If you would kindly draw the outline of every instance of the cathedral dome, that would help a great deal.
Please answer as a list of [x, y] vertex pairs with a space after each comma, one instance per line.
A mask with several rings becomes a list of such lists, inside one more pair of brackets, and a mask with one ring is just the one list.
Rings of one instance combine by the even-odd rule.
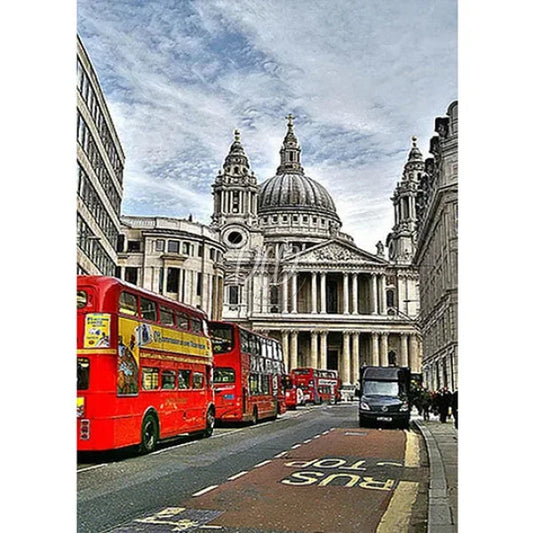
[[280, 164], [275, 175], [260, 185], [258, 196], [258, 214], [263, 215], [279, 213], [289, 213], [303, 212], [327, 217], [340, 223], [334, 202], [327, 190], [322, 185], [305, 175], [301, 162], [301, 150], [293, 128], [293, 115], [288, 115], [288, 129], [280, 153]]
[[332, 198], [325, 188], [317, 182], [301, 173], [279, 173], [261, 184], [259, 189], [258, 210], [258, 214], [266, 214], [276, 211], [299, 210], [297, 211], [310, 210], [318, 214], [323, 213], [337, 218], [336, 208]]

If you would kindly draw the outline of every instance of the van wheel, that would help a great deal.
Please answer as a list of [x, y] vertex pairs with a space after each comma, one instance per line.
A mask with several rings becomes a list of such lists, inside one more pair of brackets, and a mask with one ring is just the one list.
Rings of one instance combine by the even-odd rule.
[[159, 434], [159, 430], [158, 426], [157, 417], [152, 413], [149, 413], [144, 417], [141, 428], [141, 433], [140, 454], [146, 454], [150, 453], [154, 451], [158, 440]]
[[206, 425], [205, 429], [203, 433], [203, 436], [207, 438], [211, 436], [213, 434], [215, 423], [215, 412], [213, 408], [214, 407], [210, 407], [207, 412], [206, 417]]

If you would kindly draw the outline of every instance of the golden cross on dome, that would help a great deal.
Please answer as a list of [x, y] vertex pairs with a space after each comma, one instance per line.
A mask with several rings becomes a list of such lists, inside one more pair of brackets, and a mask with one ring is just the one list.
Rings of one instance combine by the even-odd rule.
[[240, 142], [240, 133], [238, 129], [235, 129], [234, 132], [234, 139], [236, 142]]

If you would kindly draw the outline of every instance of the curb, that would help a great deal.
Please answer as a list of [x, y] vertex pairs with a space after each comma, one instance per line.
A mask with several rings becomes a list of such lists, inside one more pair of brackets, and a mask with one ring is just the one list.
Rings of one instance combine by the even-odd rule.
[[421, 432], [425, 440], [428, 453], [430, 471], [428, 507], [428, 533], [457, 533], [457, 528], [452, 519], [451, 507], [448, 495], [448, 489], [443, 462], [435, 439], [431, 432], [422, 424], [417, 420], [412, 420]]

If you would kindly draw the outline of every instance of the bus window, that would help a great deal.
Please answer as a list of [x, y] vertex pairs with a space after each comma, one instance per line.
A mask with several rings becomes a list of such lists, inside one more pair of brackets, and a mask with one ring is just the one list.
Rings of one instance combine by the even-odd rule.
[[154, 301], [141, 297], [140, 302], [141, 300], [141, 314], [142, 318], [155, 322], [157, 319], [156, 303]]
[[214, 383], [235, 383], [235, 371], [230, 368], [214, 368]]
[[158, 388], [159, 376], [159, 369], [146, 367], [142, 369], [142, 386], [143, 390], [155, 390]]
[[189, 325], [188, 316], [182, 313], [178, 313], [176, 314], [177, 320], [177, 324], [178, 328], [183, 330], [187, 330], [189, 329]]
[[119, 312], [123, 314], [134, 316], [138, 315], [137, 304], [137, 297], [130, 293], [126, 292], [122, 292], [120, 296], [119, 303]]
[[203, 389], [204, 387], [204, 376], [202, 373], [194, 372], [193, 375], [193, 389]]
[[251, 351], [249, 341], [249, 333], [241, 329], [240, 331], [241, 347], [241, 351], [245, 353], [251, 353]]
[[174, 324], [174, 315], [172, 310], [163, 306], [160, 306], [160, 322], [162, 325], [173, 326]]
[[80, 309], [86, 306], [88, 300], [86, 291], [79, 290], [78, 292], [77, 290], [77, 309]]
[[270, 394], [270, 380], [268, 375], [261, 375], [260, 378], [260, 390], [261, 394]]
[[191, 328], [193, 332], [202, 332], [202, 321], [196, 318], [191, 318], [190, 323], [191, 321]]
[[162, 383], [161, 388], [167, 390], [175, 389], [176, 385], [176, 373], [173, 371], [163, 371], [162, 374]]
[[249, 386], [250, 394], [258, 394], [259, 392], [259, 375], [257, 374], [249, 374]]
[[226, 324], [212, 323], [210, 324], [211, 332], [211, 337], [214, 354], [221, 354], [230, 352], [234, 346], [233, 326]]
[[77, 390], [87, 390], [89, 387], [89, 367], [90, 369], [89, 359], [85, 358], [77, 358]]
[[190, 379], [191, 371], [187, 370], [180, 370], [178, 373], [178, 388], [181, 389], [189, 389], [190, 387]]

